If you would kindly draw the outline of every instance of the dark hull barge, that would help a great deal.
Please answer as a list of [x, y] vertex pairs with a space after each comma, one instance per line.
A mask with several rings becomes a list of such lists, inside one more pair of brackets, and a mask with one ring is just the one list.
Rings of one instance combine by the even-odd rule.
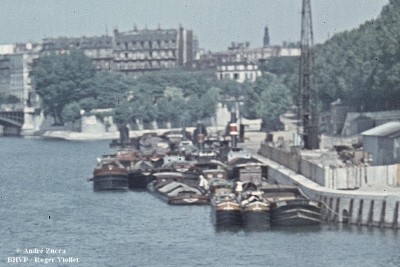
[[211, 216], [213, 224], [217, 227], [237, 227], [242, 225], [242, 216], [240, 206], [237, 202], [233, 201], [225, 201], [217, 203], [213, 201], [211, 207]]
[[129, 184], [129, 189], [135, 190], [135, 189], [139, 190], [143, 190], [147, 188], [148, 183], [152, 181], [153, 179], [153, 175], [152, 177], [151, 173], [144, 173], [140, 171], [130, 171], [129, 174], [128, 178]]
[[110, 161], [112, 162], [102, 163], [97, 167], [95, 168], [92, 179], [93, 183], [93, 187], [94, 191], [126, 191], [129, 189], [128, 182], [128, 175], [127, 171], [121, 164], [116, 161]]
[[233, 192], [234, 187], [233, 183], [224, 179], [219, 178], [215, 178], [210, 180], [209, 185], [210, 185], [211, 207], [211, 219], [213, 223], [216, 227], [236, 227], [242, 225], [242, 219], [241, 208], [236, 196]]
[[137, 162], [133, 165], [133, 166], [129, 168], [128, 174], [129, 188], [133, 190], [144, 190], [150, 182], [154, 180], [153, 171], [154, 171], [154, 167], [151, 162], [142, 160], [141, 160]]
[[262, 191], [264, 192], [267, 199], [271, 202], [270, 206], [271, 210], [271, 226], [297, 226], [316, 225], [320, 225], [322, 220], [322, 203], [308, 199], [301, 191], [298, 187], [292, 186], [276, 186], [272, 185], [270, 186], [262, 187]]
[[297, 226], [316, 225], [320, 225], [322, 220], [321, 211], [321, 206], [318, 202], [304, 199], [299, 199], [295, 200], [279, 201], [271, 204], [271, 208], [272, 212], [271, 217], [271, 224], [274, 226]]
[[242, 204], [242, 216], [243, 226], [253, 228], [269, 228], [271, 224], [270, 223], [271, 218], [270, 207], [268, 203], [266, 203], [259, 201], [254, 201], [256, 202], [252, 202], [245, 205]]

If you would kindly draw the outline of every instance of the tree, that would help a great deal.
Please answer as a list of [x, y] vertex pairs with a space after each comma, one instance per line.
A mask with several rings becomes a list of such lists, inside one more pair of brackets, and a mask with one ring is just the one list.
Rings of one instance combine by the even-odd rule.
[[77, 120], [81, 118], [81, 113], [80, 113], [82, 108], [81, 107], [77, 102], [73, 102], [68, 104], [63, 108], [62, 115], [64, 121], [68, 121], [73, 123]]
[[92, 84], [91, 93], [90, 97], [95, 100], [96, 103], [95, 108], [101, 109], [108, 108], [115, 108], [119, 102], [123, 101], [130, 97], [133, 97], [134, 92], [135, 81], [128, 76], [118, 73], [99, 71], [94, 77], [94, 81]]
[[369, 111], [399, 109], [400, 105], [398, 98], [400, 94], [400, 52], [400, 1], [392, 1], [384, 7], [378, 19], [366, 22], [356, 29], [337, 34], [325, 43], [316, 47], [316, 62], [315, 66], [317, 87], [319, 91], [319, 96], [324, 109], [328, 109], [330, 103], [339, 98], [345, 101], [359, 111]]
[[41, 98], [43, 103], [43, 107], [45, 111], [53, 116], [55, 123], [59, 125], [63, 124], [62, 111], [66, 105], [75, 101], [78, 101], [93, 94], [92, 89], [92, 84], [95, 70], [90, 59], [85, 56], [82, 51], [77, 50], [73, 50], [68, 54], [63, 54], [59, 55], [53, 54], [39, 58], [36, 66], [33, 71], [35, 79], [35, 83], [36, 91]]
[[267, 129], [276, 130], [281, 127], [279, 119], [279, 116], [286, 112], [291, 107], [292, 103], [290, 90], [283, 84], [272, 74], [264, 73], [263, 76], [257, 79], [253, 87], [247, 92], [244, 103], [244, 110], [243, 110], [245, 117], [252, 118], [261, 118], [264, 124]]
[[299, 67], [300, 61], [298, 56], [293, 56], [289, 57], [272, 57], [265, 61], [259, 68], [264, 72], [268, 72], [275, 75], [285, 86], [289, 88], [293, 97], [296, 97], [297, 95], [299, 79]]
[[116, 123], [118, 128], [125, 127], [131, 121], [132, 117], [131, 107], [131, 103], [127, 101], [122, 101], [115, 108], [113, 117], [115, 122]]

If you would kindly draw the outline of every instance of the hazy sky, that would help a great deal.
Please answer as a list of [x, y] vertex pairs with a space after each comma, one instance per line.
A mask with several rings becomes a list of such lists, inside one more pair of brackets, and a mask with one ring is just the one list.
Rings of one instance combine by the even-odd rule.
[[[84, 35], [89, 36], [105, 34], [107, 29], [110, 35], [113, 28], [117, 26], [120, 31], [126, 31], [132, 29], [135, 23], [140, 30], [146, 26], [150, 29], [157, 28], [158, 24], [163, 28], [177, 28], [181, 23], [184, 28], [192, 29], [199, 39], [200, 47], [210, 50], [224, 50], [232, 41], [239, 42], [250, 41], [252, 47], [258, 47], [262, 45], [264, 26], [269, 25], [271, 44], [280, 44], [284, 41], [296, 41], [300, 40], [301, 0], [127, 0], [0, 0], [0, 44], [33, 41], [40, 42], [42, 38], [64, 36], [75, 37]], [[316, 44], [324, 41], [335, 33], [354, 28], [366, 21], [377, 17], [383, 7], [390, 0], [312, 0], [314, 36]]]

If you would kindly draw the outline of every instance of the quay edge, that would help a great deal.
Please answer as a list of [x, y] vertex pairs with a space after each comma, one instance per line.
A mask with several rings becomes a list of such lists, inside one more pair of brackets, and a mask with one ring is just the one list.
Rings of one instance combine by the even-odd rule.
[[386, 227], [400, 229], [400, 194], [398, 194], [382, 191], [370, 191], [340, 190], [332, 189], [324, 187], [297, 173], [275, 162], [260, 155], [253, 156], [269, 166], [268, 176], [268, 180], [283, 184], [287, 184], [299, 186], [304, 193], [312, 199], [322, 202], [324, 206], [323, 209], [324, 210], [323, 219], [330, 221], [360, 225]]

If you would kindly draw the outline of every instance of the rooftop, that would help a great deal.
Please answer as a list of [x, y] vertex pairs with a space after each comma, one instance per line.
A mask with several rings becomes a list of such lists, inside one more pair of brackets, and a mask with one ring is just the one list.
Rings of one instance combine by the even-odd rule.
[[394, 137], [400, 135], [400, 121], [392, 121], [394, 122], [389, 122], [376, 127], [368, 130], [362, 133], [363, 136], [371, 136], [390, 137], [388, 138]]
[[177, 37], [178, 31], [175, 29], [162, 30], [162, 29], [153, 30], [149, 30], [145, 29], [147, 30], [136, 31], [124, 32], [118, 32], [116, 29], [114, 32], [115, 39], [119, 40], [128, 41], [149, 41], [170, 40], [170, 39], [175, 40]]

